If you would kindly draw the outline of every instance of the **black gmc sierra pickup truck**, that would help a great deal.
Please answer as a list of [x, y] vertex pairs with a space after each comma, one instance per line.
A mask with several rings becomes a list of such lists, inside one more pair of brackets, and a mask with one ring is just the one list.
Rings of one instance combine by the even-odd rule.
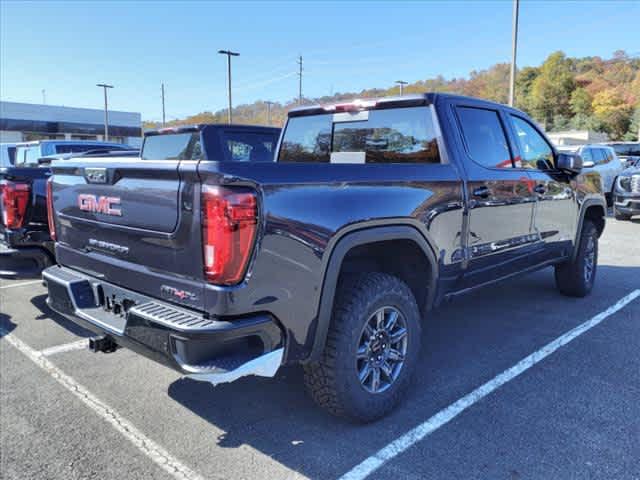
[[[580, 297], [590, 293], [596, 276], [598, 239], [605, 225], [605, 201], [597, 174], [581, 172], [580, 156], [558, 153], [537, 126], [524, 113], [499, 104], [447, 94], [424, 94], [291, 110], [276, 152], [276, 161], [258, 163], [251, 160], [262, 141], [242, 150], [247, 161], [233, 161], [230, 139], [215, 135], [212, 126], [161, 132], [145, 138], [141, 163], [106, 159], [54, 163], [50, 204], [55, 212], [56, 253], [59, 264], [44, 271], [50, 307], [98, 334], [89, 344], [97, 351], [112, 351], [123, 345], [194, 378], [217, 384], [250, 374], [273, 376], [282, 364], [303, 363], [307, 387], [316, 402], [334, 414], [358, 421], [371, 421], [389, 412], [405, 395], [419, 358], [422, 322], [440, 302], [514, 275], [554, 265], [556, 284], [563, 294]], [[202, 152], [222, 147], [226, 154], [218, 161], [206, 160]]]

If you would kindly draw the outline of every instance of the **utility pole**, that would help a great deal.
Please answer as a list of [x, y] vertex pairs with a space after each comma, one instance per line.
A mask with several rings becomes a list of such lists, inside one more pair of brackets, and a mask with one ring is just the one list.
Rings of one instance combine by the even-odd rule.
[[231, 77], [231, 56], [239, 56], [240, 54], [236, 52], [229, 50], [219, 50], [218, 53], [222, 54], [227, 56], [227, 64], [228, 94], [228, 123], [231, 124], [232, 122], [232, 100]]
[[513, 8], [512, 31], [512, 55], [510, 73], [509, 106], [514, 106], [515, 96], [515, 88], [516, 66], [517, 41], [518, 29], [519, 0], [513, 0]]
[[403, 94], [403, 87], [408, 84], [408, 82], [400, 80], [394, 82], [399, 85], [400, 91], [400, 96], [404, 95]]
[[271, 125], [271, 106], [275, 103], [271, 101], [265, 101], [265, 103], [267, 106], [267, 124], [270, 125]]
[[299, 66], [299, 70], [298, 74], [299, 78], [299, 104], [302, 104], [302, 98], [303, 100], [302, 93], [302, 82], [303, 62], [303, 58], [300, 54], [298, 61], [297, 62]]
[[161, 83], [161, 88], [162, 108], [162, 126], [165, 127], [165, 92], [164, 83]]
[[107, 89], [111, 89], [115, 86], [106, 84], [96, 84], [96, 86], [103, 88], [104, 92], [104, 141], [109, 141], [108, 124], [108, 108]]
[[44, 89], [41, 90], [42, 96], [42, 101], [45, 106], [46, 104], [46, 90]]

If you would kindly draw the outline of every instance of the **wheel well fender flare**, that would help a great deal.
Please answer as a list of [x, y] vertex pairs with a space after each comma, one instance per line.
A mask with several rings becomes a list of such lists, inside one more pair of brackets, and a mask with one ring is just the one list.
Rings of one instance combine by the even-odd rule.
[[[604, 200], [599, 198], [591, 198], [585, 200], [581, 205], [577, 228], [575, 238], [574, 247], [572, 255], [573, 260], [577, 254], [579, 242], [580, 242], [584, 220], [587, 212], [589, 208], [594, 207], [601, 207], [603, 214], [603, 219], [606, 218], [607, 210], [606, 204]], [[603, 221], [603, 230], [604, 228], [604, 219]], [[598, 233], [602, 234], [602, 230]]]
[[438, 263], [434, 248], [424, 235], [415, 227], [408, 225], [390, 225], [369, 227], [347, 233], [338, 240], [332, 250], [325, 271], [321, 291], [312, 350], [308, 360], [312, 361], [317, 360], [323, 351], [332, 316], [333, 305], [340, 273], [343, 262], [350, 250], [356, 247], [368, 244], [394, 240], [407, 240], [415, 242], [423, 252], [430, 266], [430, 277], [429, 281], [432, 286], [428, 291], [427, 306], [432, 305], [435, 299], [438, 273]]

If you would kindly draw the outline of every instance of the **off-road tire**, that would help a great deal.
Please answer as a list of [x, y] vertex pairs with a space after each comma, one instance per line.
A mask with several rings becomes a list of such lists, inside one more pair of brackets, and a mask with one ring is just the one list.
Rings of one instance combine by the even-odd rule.
[[[595, 281], [597, 269], [598, 247], [598, 232], [594, 223], [590, 219], [585, 219], [583, 224], [575, 258], [555, 266], [555, 279], [557, 287], [562, 294], [575, 297], [583, 297], [589, 294], [593, 287]], [[593, 241], [593, 251], [592, 270], [591, 274], [587, 279], [586, 270], [586, 263], [589, 262], [590, 241]]]
[[[370, 422], [382, 417], [396, 407], [405, 396], [410, 385], [419, 355], [421, 339], [420, 314], [414, 297], [408, 286], [398, 278], [384, 273], [371, 272], [353, 275], [340, 282], [336, 296], [333, 312], [324, 350], [319, 361], [304, 365], [306, 387], [315, 402], [330, 413], [360, 423]], [[364, 326], [375, 312], [386, 306], [390, 306], [400, 312], [404, 318], [407, 332], [407, 349], [399, 376], [383, 392], [371, 393], [361, 384], [356, 363], [356, 355]]]

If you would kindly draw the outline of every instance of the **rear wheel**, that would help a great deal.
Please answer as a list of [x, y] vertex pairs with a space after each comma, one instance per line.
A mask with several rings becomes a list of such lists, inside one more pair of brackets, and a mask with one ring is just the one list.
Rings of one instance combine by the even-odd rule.
[[316, 403], [331, 413], [354, 421], [365, 422], [376, 420], [390, 411], [402, 400], [410, 384], [420, 348], [420, 316], [414, 296], [406, 284], [394, 276], [381, 273], [357, 274], [341, 284], [324, 350], [319, 361], [305, 366], [305, 382], [308, 390]]
[[555, 266], [555, 276], [556, 284], [561, 293], [568, 296], [583, 297], [589, 294], [592, 290], [596, 275], [597, 268], [598, 246], [598, 232], [594, 223], [590, 219], [585, 219], [583, 225], [575, 257], [571, 260]]

